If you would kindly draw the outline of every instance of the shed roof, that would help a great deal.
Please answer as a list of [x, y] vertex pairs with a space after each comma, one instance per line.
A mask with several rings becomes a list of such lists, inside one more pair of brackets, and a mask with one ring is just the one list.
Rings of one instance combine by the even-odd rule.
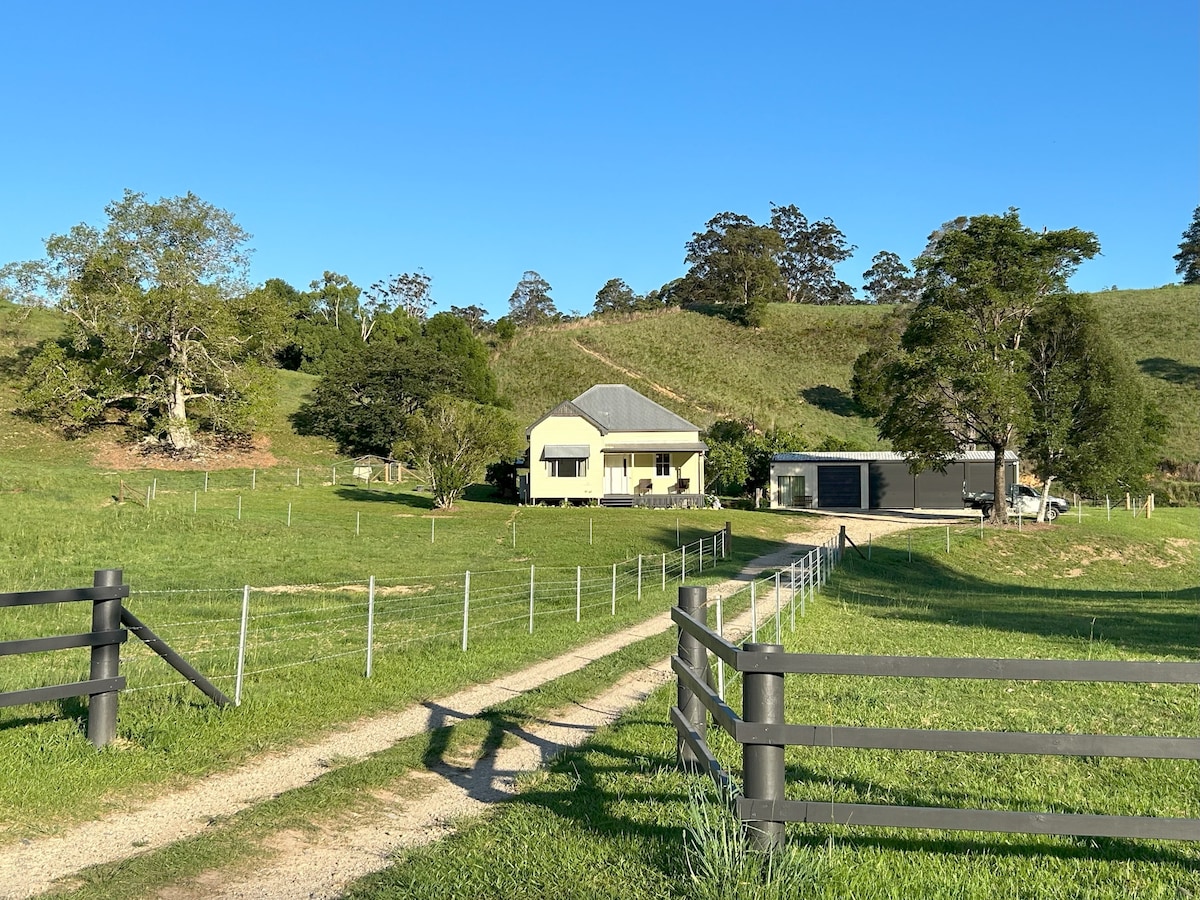
[[[816, 452], [793, 452], [779, 453], [772, 456], [772, 462], [909, 462], [909, 457], [902, 453], [891, 451], [866, 451], [830, 452], [818, 451]], [[963, 451], [952, 456], [949, 462], [992, 462], [994, 458], [992, 451]], [[1006, 462], [1017, 462], [1019, 458], [1015, 452], [1006, 450], [1004, 458]]]

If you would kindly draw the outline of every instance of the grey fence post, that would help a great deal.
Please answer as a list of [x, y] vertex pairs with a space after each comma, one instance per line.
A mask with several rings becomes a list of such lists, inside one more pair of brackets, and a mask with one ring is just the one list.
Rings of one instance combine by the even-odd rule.
[[[743, 744], [743, 774], [745, 797], [754, 800], [782, 801], [784, 797], [785, 777], [784, 744]], [[784, 724], [784, 676], [778, 673], [744, 672], [743, 677], [743, 709], [745, 722], [759, 724]], [[785, 845], [785, 824], [781, 821], [747, 820], [746, 833], [750, 849], [761, 852], [782, 851]], [[784, 648], [778, 644], [747, 643], [743, 649], [748, 652], [783, 654]]]
[[[365, 676], [371, 679], [373, 672], [373, 651], [374, 629], [375, 585], [375, 575], [369, 576], [368, 595], [367, 645], [366, 650], [366, 669]], [[289, 505], [289, 520], [290, 518], [290, 503]]]
[[[683, 663], [694, 672], [701, 681], [707, 682], [707, 651], [698, 639], [688, 634], [680, 627], [677, 653]], [[702, 737], [706, 737], [706, 725], [705, 708], [700, 700], [679, 681], [677, 685], [677, 706], [686, 721]], [[706, 586], [680, 586], [678, 590], [678, 606], [685, 613], [702, 622], [706, 621]], [[701, 767], [699, 759], [682, 738], [677, 741], [677, 758], [680, 768], [691, 771], [698, 771]]]
[[846, 526], [841, 524], [838, 536], [837, 551], [837, 555], [836, 559], [840, 563], [845, 549], [847, 536], [846, 535]]
[[722, 558], [727, 558], [731, 550], [732, 539], [731, 526], [731, 522], [727, 521], [725, 524], [724, 532], [722, 540]]
[[[103, 747], [115, 738], [119, 693], [114, 690], [89, 695], [87, 734], [88, 740], [96, 747]], [[90, 679], [115, 678], [119, 676], [120, 645], [116, 643], [92, 647], [90, 661]], [[121, 626], [122, 599], [93, 600], [92, 621], [92, 632], [118, 631]], [[123, 570], [119, 569], [94, 570], [94, 587], [119, 586], [122, 582]]]

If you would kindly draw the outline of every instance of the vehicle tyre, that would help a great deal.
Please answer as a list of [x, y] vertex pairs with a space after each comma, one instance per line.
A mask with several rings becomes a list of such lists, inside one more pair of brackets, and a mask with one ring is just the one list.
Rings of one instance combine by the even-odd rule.
[[980, 508], [984, 519], [990, 519], [992, 515], [993, 507], [992, 503], [983, 503]]
[[1058, 509], [1053, 506], [1048, 505], [1046, 509], [1045, 518], [1048, 523], [1054, 522], [1059, 515]]

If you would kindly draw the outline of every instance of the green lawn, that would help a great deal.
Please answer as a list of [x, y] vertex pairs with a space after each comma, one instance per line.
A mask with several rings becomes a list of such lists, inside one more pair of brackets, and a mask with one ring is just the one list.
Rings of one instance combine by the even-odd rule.
[[[806, 529], [811, 517], [744, 512], [525, 508], [488, 501], [485, 492], [450, 511], [434, 511], [429, 496], [406, 485], [367, 490], [361, 483], [333, 485], [323, 469], [285, 470], [212, 472], [181, 472], [143, 472], [106, 476], [80, 468], [52, 470], [7, 464], [0, 471], [12, 487], [4, 502], [12, 527], [0, 531], [0, 591], [88, 585], [96, 568], [121, 568], [132, 591], [128, 608], [233, 696], [243, 585], [252, 586], [243, 704], [220, 712], [135, 641], [123, 650], [130, 691], [121, 700], [117, 745], [97, 756], [84, 738], [82, 700], [0, 709], [0, 762], [12, 776], [0, 783], [0, 829], [14, 837], [50, 822], [94, 815], [136, 785], [140, 790], [231, 765], [258, 751], [306, 740], [341, 722], [437, 697], [535, 662], [648, 617], [669, 605], [681, 564], [677, 541], [690, 544], [732, 522], [735, 553], [715, 569], [709, 544], [707, 577], [727, 576], [749, 559], [775, 548], [786, 534]], [[75, 680], [87, 674], [86, 650], [10, 658], [0, 670], [0, 691]], [[89, 611], [75, 605], [0, 610], [0, 639], [86, 630]], [[368, 598], [366, 587], [376, 577], [373, 678], [364, 679]], [[529, 566], [538, 572], [535, 631], [527, 631]], [[461, 650], [465, 573], [471, 571], [468, 653]], [[140, 501], [114, 502], [122, 476]], [[611, 590], [613, 563], [621, 563], [614, 615]], [[644, 555], [643, 592], [637, 596], [637, 555]], [[668, 553], [667, 590], [662, 590], [661, 559]], [[153, 489], [149, 507], [144, 506], [146, 484]]]
[[[667, 711], [675, 696], [671, 685], [591, 742], [527, 779], [523, 795], [441, 844], [405, 853], [389, 871], [359, 883], [350, 897], [791, 897], [864, 898], [953, 897], [1051, 898], [1193, 897], [1200, 888], [1200, 844], [789, 825], [789, 851], [769, 867], [741, 852], [735, 825], [709, 801], [696, 800], [706, 780], [678, 775]], [[1197, 544], [1194, 513], [1161, 511], [1153, 521], [1089, 517], [1083, 522], [979, 536], [977, 529], [952, 529], [951, 553], [946, 554], [942, 528], [916, 533], [911, 563], [904, 535], [874, 542], [870, 562], [851, 555], [786, 643], [794, 651], [935, 655], [1196, 660], [1200, 655], [1200, 589], [1196, 588]], [[789, 797], [971, 807], [1200, 817], [1200, 763], [1184, 761], [1012, 757], [910, 752], [827, 751], [793, 748], [787, 754]], [[1175, 735], [1200, 734], [1200, 695], [1195, 687], [941, 682], [893, 679], [787, 678], [787, 719], [796, 722]], [[718, 753], [737, 774], [738, 757], [729, 740], [712, 738]]]

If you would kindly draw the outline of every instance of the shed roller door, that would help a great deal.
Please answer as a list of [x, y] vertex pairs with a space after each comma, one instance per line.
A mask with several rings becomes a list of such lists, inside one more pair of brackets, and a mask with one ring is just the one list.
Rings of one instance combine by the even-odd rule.
[[818, 467], [818, 508], [861, 508], [861, 468], [856, 465], [823, 465]]

